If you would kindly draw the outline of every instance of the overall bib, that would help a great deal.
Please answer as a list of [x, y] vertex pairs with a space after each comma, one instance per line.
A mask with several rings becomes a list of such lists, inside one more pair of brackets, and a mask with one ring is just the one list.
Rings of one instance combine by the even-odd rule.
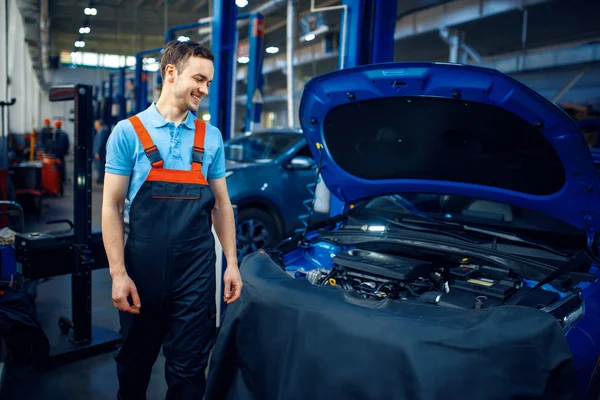
[[211, 213], [216, 200], [201, 170], [204, 153], [205, 123], [196, 119], [196, 125], [191, 170], [166, 170], [157, 148], [138, 117], [134, 116], [130, 119], [152, 165], [150, 172], [130, 206], [130, 231], [124, 252], [126, 271], [137, 287], [141, 303], [140, 315], [120, 311], [120, 320], [123, 338], [122, 346], [115, 355], [119, 384], [119, 399], [145, 399], [153, 366], [162, 346], [165, 359], [165, 375], [168, 386], [167, 399], [202, 399], [205, 388], [205, 369], [216, 334], [215, 319], [215, 264], [216, 260]]

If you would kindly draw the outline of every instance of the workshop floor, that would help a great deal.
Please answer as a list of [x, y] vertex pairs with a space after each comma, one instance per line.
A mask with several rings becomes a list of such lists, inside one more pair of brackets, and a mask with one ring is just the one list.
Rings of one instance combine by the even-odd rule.
[[[112, 351], [100, 355], [54, 368], [41, 374], [30, 369], [8, 369], [0, 394], [0, 399], [27, 399], [96, 400], [115, 399], [117, 388], [116, 370]], [[69, 275], [55, 278], [41, 284], [38, 288], [36, 301], [37, 317], [52, 346], [66, 339], [60, 334], [57, 322], [60, 316], [71, 317], [71, 280]], [[111, 297], [111, 281], [107, 269], [93, 272], [92, 318], [95, 325], [115, 331], [119, 330], [118, 315], [112, 304]], [[73, 218], [72, 178], [63, 198], [44, 198], [44, 212], [39, 221], [34, 217], [26, 219], [26, 231], [48, 231], [64, 228], [47, 226], [44, 221], [59, 218]], [[166, 388], [164, 377], [164, 359], [161, 353], [155, 365], [152, 378], [148, 390], [148, 400], [165, 398]], [[101, 226], [102, 186], [94, 184], [92, 206], [93, 226]], [[72, 161], [68, 167], [72, 167]]]

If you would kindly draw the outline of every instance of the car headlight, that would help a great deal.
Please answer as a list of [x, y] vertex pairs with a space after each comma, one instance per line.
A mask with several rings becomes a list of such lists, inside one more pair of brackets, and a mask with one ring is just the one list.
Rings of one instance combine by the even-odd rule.
[[585, 305], [581, 293], [577, 293], [568, 296], [558, 302], [553, 304], [550, 306], [543, 309], [542, 310], [554, 316], [562, 327], [563, 331], [567, 332], [570, 328], [584, 316], [585, 312]]

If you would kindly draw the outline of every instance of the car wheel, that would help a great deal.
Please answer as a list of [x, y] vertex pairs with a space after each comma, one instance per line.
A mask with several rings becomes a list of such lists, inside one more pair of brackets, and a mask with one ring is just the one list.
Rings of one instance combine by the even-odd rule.
[[255, 208], [242, 209], [239, 213], [237, 221], [236, 234], [238, 253], [238, 259], [261, 248], [266, 248], [276, 244], [279, 237], [278, 227], [273, 217], [266, 212]]

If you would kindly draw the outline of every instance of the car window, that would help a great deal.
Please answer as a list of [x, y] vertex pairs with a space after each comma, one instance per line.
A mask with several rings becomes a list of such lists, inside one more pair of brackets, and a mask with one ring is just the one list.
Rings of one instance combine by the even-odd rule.
[[302, 138], [296, 134], [283, 134], [261, 133], [259, 134], [253, 134], [230, 140], [224, 144], [225, 152], [225, 156], [227, 160], [242, 162], [254, 162], [269, 161], [283, 154]]

